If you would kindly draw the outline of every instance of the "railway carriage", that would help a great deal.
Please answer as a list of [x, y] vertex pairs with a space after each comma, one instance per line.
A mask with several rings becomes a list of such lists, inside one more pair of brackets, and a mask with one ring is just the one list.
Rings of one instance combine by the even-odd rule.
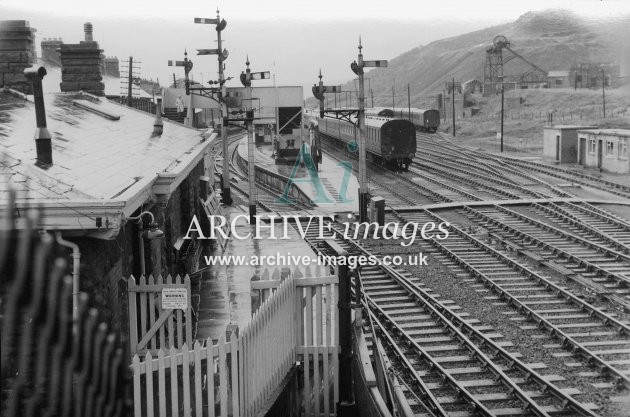
[[374, 118], [396, 118], [409, 120], [416, 125], [418, 129], [424, 132], [436, 132], [440, 124], [440, 115], [438, 110], [430, 109], [425, 109], [411, 108], [411, 111], [407, 108], [392, 110], [391, 108], [379, 107], [366, 109], [365, 113], [367, 117]]
[[[415, 126], [409, 120], [393, 119], [372, 119], [366, 118], [366, 124], [365, 131], [368, 157], [375, 163], [392, 166], [399, 169], [407, 169], [415, 155], [416, 147], [416, 133]], [[344, 120], [325, 118], [318, 121], [319, 133], [346, 144], [354, 144], [358, 139], [357, 128], [351, 123]]]
[[410, 120], [422, 131], [435, 133], [440, 125], [440, 115], [438, 110], [432, 109], [425, 109], [411, 108], [411, 112], [406, 108], [404, 109], [396, 110], [394, 113], [394, 117]]

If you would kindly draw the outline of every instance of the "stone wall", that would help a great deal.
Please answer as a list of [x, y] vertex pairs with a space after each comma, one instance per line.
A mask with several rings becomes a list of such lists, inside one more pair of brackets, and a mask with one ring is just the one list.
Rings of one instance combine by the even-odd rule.
[[71, 240], [79, 245], [81, 253], [80, 290], [89, 294], [92, 306], [98, 309], [103, 319], [111, 329], [125, 338], [128, 331], [128, 320], [126, 306], [126, 293], [119, 293], [119, 281], [124, 277], [128, 277], [134, 273], [134, 247], [137, 241], [137, 230], [135, 225], [131, 222], [125, 225], [117, 237], [112, 240], [104, 240], [87, 237], [82, 237]]
[[[90, 305], [98, 309], [104, 322], [118, 335], [125, 346], [128, 340], [129, 325], [128, 320], [126, 280], [132, 275], [137, 278], [141, 275], [139, 224], [132, 220], [125, 224], [115, 239], [107, 240], [86, 237], [66, 238], [79, 245], [81, 253], [80, 290], [90, 295]], [[204, 174], [204, 164], [203, 159], [191, 172], [164, 204], [155, 204], [151, 209], [159, 228], [165, 232], [164, 238], [151, 240], [144, 239], [146, 275], [184, 275], [195, 270], [196, 256], [181, 259], [174, 245], [178, 238], [185, 234], [193, 215], [204, 216], [199, 203], [199, 177]], [[71, 274], [72, 260], [70, 251], [64, 248], [60, 256], [65, 256], [69, 264], [67, 273]], [[143, 218], [145, 226], [150, 221], [146, 214]]]
[[29, 22], [24, 20], [6, 20], [0, 22], [0, 86], [6, 86], [23, 92], [27, 94], [32, 94], [32, 86], [27, 81], [23, 73], [24, 69], [32, 66], [36, 60], [34, 34], [36, 30], [30, 27]]

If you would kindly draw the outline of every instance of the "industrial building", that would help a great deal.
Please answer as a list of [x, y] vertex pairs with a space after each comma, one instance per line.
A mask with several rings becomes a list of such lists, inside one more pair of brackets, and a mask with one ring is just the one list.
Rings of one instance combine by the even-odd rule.
[[561, 70], [557, 71], [549, 71], [548, 76], [548, 88], [566, 88], [571, 87], [570, 80], [570, 71], [566, 70]]
[[590, 129], [594, 128], [593, 126], [571, 125], [557, 125], [544, 127], [543, 132], [543, 157], [547, 160], [554, 161], [558, 163], [577, 163], [578, 159], [578, 137], [577, 132], [580, 130]]
[[578, 130], [577, 134], [579, 143], [578, 156], [579, 164], [590, 168], [598, 168], [603, 171], [621, 174], [630, 174], [630, 161], [628, 148], [630, 143], [630, 130], [626, 129], [594, 129], [592, 130]]
[[569, 73], [569, 79], [570, 87], [579, 88], [602, 88], [602, 80], [605, 87], [615, 88], [621, 85], [623, 80], [620, 76], [620, 65], [609, 63], [579, 63], [571, 66]]

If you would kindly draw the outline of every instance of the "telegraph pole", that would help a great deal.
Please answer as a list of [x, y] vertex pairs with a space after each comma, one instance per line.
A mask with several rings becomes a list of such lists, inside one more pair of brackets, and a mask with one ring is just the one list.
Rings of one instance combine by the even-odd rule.
[[257, 199], [257, 194], [255, 172], [255, 140], [253, 127], [254, 115], [254, 109], [252, 103], [252, 99], [251, 80], [270, 79], [270, 72], [260, 72], [252, 73], [249, 67], [250, 63], [247, 56], [246, 67], [246, 71], [241, 73], [240, 80], [245, 88], [245, 100], [248, 105], [245, 122], [247, 126], [248, 152], [248, 170], [249, 192], [249, 208], [250, 224], [254, 224], [255, 220]]
[[222, 48], [221, 32], [224, 30], [227, 24], [226, 20], [220, 18], [219, 10], [217, 8], [217, 19], [195, 18], [193, 22], [201, 24], [212, 24], [216, 25], [217, 37], [217, 49], [210, 49], [198, 50], [198, 55], [209, 55], [216, 54], [218, 58], [219, 91], [218, 98], [221, 108], [221, 125], [220, 129], [223, 152], [222, 183], [222, 199], [224, 204], [231, 206], [232, 202], [230, 184], [230, 177], [227, 134], [228, 112], [226, 97], [227, 97], [224, 74], [225, 66], [224, 62], [227, 58], [229, 54], [227, 50]]
[[351, 64], [351, 68], [356, 75], [358, 75], [359, 81], [359, 95], [358, 99], [359, 103], [358, 116], [359, 174], [359, 217], [360, 222], [367, 222], [367, 205], [369, 193], [367, 178], [366, 153], [365, 128], [365, 107], [364, 84], [364, 67], [387, 67], [387, 60], [363, 61], [361, 40], [359, 37], [359, 43], [358, 47], [359, 51], [358, 58], [358, 62], [356, 61]]
[[392, 111], [395, 112], [395, 87], [396, 86], [392, 85]]
[[503, 139], [504, 133], [504, 87], [503, 78], [501, 81], [501, 138], [500, 151], [503, 152], [504, 148], [504, 137]]
[[605, 91], [605, 73], [603, 67], [602, 69], [602, 88], [603, 108], [603, 118], [607, 117], [606, 116], [606, 110]]
[[455, 83], [454, 78], [453, 76], [452, 83], [452, 111], [453, 131], [453, 137], [455, 137], [455, 128], [456, 130], [455, 121]]
[[128, 85], [127, 102], [127, 106], [132, 107], [133, 105], [132, 97], [133, 75], [133, 57], [131, 56], [129, 57], [128, 80]]
[[407, 87], [408, 93], [408, 117], [410, 121], [412, 120], [411, 117], [410, 97], [410, 87], [409, 82]]

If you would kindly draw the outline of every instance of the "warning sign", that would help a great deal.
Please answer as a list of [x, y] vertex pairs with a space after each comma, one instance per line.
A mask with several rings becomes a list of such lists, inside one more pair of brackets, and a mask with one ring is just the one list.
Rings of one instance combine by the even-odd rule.
[[180, 309], [184, 310], [188, 308], [188, 303], [187, 288], [163, 288], [162, 291], [162, 309]]

